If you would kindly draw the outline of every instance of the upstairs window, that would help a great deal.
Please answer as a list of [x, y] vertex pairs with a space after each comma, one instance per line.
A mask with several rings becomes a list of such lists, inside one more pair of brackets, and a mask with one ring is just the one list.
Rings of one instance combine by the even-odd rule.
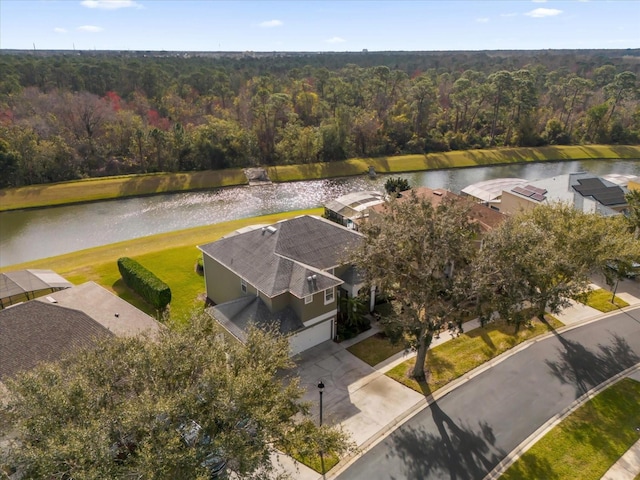
[[326, 305], [333, 303], [335, 295], [335, 290], [333, 286], [332, 288], [325, 290], [325, 294], [324, 303]]
[[313, 299], [313, 295], [309, 295], [309, 296], [304, 297], [304, 302], [305, 304], [309, 304], [312, 303]]
[[245, 280], [243, 279], [241, 279], [241, 290], [243, 293], [247, 293], [247, 284]]

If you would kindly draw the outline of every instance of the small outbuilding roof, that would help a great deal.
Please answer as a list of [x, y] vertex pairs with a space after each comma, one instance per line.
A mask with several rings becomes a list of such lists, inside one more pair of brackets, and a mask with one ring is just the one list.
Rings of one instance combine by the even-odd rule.
[[357, 191], [341, 196], [329, 202], [324, 207], [346, 218], [354, 219], [360, 216], [365, 209], [380, 204], [384, 202], [384, 194], [376, 191]]
[[475, 183], [466, 187], [461, 190], [461, 193], [478, 199], [484, 202], [490, 202], [499, 198], [504, 190], [509, 191], [516, 187], [524, 185], [528, 183], [528, 180], [517, 178], [498, 178]]
[[3, 273], [0, 274], [0, 304], [14, 296], [26, 295], [28, 297], [32, 293], [44, 290], [56, 290], [69, 288], [74, 285], [64, 278], [51, 270], [41, 270], [30, 269]]

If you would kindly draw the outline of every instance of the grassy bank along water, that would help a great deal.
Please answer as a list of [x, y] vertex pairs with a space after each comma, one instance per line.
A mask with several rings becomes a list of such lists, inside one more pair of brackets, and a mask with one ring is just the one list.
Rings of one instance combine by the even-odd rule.
[[[544, 161], [566, 161], [592, 159], [640, 159], [640, 146], [620, 146], [590, 145], [586, 146], [553, 146], [533, 148], [506, 148], [486, 150], [472, 150], [373, 158], [358, 158], [342, 161], [296, 165], [274, 166], [266, 168], [269, 178], [275, 182], [284, 182], [360, 175], [366, 173], [371, 165], [377, 173], [394, 173], [440, 169]], [[246, 184], [247, 180], [242, 169], [227, 169], [215, 171], [149, 174], [99, 178], [52, 184], [38, 185], [0, 190], [0, 211], [33, 208], [146, 195], [214, 188]]]
[[133, 305], [151, 315], [156, 314], [151, 307], [123, 284], [117, 265], [117, 259], [126, 256], [133, 258], [170, 286], [172, 294], [172, 300], [170, 306], [172, 317], [178, 320], [186, 319], [193, 309], [204, 306], [204, 278], [195, 271], [195, 264], [201, 253], [196, 246], [214, 241], [229, 233], [246, 226], [256, 224], [269, 224], [288, 218], [304, 214], [322, 215], [322, 208], [281, 213], [224, 222], [217, 224], [154, 235], [79, 251], [59, 256], [42, 259], [0, 268], [0, 272], [28, 269], [52, 269], [75, 284], [93, 281], [113, 292]]

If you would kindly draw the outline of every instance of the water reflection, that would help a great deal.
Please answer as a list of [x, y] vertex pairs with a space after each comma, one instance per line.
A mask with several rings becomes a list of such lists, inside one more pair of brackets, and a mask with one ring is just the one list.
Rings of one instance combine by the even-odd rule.
[[[27, 211], [0, 213], [0, 267], [158, 233], [278, 212], [319, 207], [329, 200], [351, 191], [373, 189], [382, 190], [388, 176], [379, 176], [372, 180], [366, 176], [268, 185], [256, 187], [236, 187], [189, 193], [162, 195]], [[420, 185], [432, 188], [445, 188], [458, 192], [467, 185], [484, 180], [503, 177], [519, 177], [534, 180], [577, 171], [587, 171], [599, 175], [612, 173], [640, 175], [640, 161], [594, 161], [541, 163], [445, 170], [402, 174], [414, 186]]]

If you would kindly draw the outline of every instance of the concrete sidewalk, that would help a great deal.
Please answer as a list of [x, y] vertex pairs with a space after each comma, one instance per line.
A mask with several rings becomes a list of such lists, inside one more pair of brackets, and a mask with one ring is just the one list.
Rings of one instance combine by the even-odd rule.
[[[415, 355], [411, 353], [401, 352], [373, 367], [360, 360], [345, 349], [379, 332], [379, 327], [375, 323], [370, 330], [353, 339], [339, 344], [329, 341], [304, 352], [297, 361], [297, 373], [305, 390], [304, 399], [312, 404], [312, 414], [319, 420], [319, 405], [320, 395], [317, 386], [320, 380], [324, 383], [323, 402], [323, 423], [338, 426], [348, 433], [360, 452], [364, 452], [388, 434], [414, 414], [427, 406], [427, 401], [423, 395], [387, 377], [386, 372]], [[287, 456], [281, 455], [273, 458], [279, 472], [288, 472], [292, 478], [303, 480], [315, 480], [325, 478], [334, 478], [356, 458], [344, 460], [328, 474], [321, 475]], [[602, 315], [599, 311], [580, 304], [574, 304], [556, 316], [567, 326], [595, 319]], [[617, 295], [632, 305], [640, 304], [640, 282], [625, 281], [619, 283]], [[431, 348], [451, 340], [452, 336], [448, 331], [433, 340]], [[478, 320], [463, 324], [463, 330], [467, 332], [480, 326]], [[605, 284], [598, 279], [594, 279], [594, 288]]]

